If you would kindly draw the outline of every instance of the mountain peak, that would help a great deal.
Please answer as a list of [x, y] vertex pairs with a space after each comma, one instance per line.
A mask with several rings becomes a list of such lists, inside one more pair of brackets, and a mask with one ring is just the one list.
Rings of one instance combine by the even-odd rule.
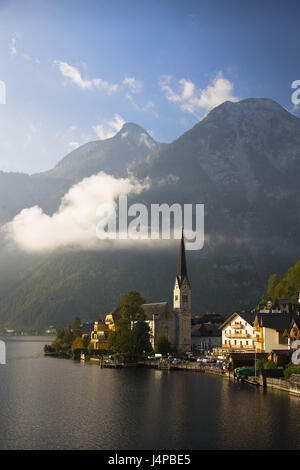
[[269, 115], [269, 116], [273, 114], [289, 116], [293, 118], [296, 116], [291, 115], [288, 111], [275, 101], [271, 99], [267, 98], [248, 98], [235, 102], [227, 101], [218, 106], [211, 111], [207, 116], [214, 117], [221, 114], [229, 114], [233, 117], [248, 117], [252, 115], [258, 116], [260, 114], [265, 113]]
[[131, 122], [126, 122], [123, 126], [120, 132], [128, 131], [133, 132], [146, 132], [142, 127], [135, 123]]

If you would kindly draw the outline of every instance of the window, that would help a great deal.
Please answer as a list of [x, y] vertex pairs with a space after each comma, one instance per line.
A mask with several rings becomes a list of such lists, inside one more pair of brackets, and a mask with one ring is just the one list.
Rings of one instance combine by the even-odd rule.
[[178, 295], [175, 296], [175, 301], [178, 301]]
[[183, 302], [187, 302], [188, 300], [188, 296], [187, 295], [183, 295], [182, 298], [183, 298]]

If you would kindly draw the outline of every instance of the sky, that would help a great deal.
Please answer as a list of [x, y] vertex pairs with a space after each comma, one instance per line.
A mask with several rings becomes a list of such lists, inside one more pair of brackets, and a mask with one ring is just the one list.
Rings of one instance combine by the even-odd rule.
[[0, 101], [5, 86], [5, 104], [0, 104], [0, 171], [33, 173], [48, 170], [73, 149], [89, 141], [111, 137], [127, 122], [135, 122], [144, 128], [158, 141], [171, 142], [193, 126], [216, 106], [227, 100], [235, 101], [251, 97], [272, 98], [300, 118], [300, 110], [291, 103], [292, 81], [300, 80], [299, 29], [300, 5], [298, 1], [238, 0], [217, 1], [141, 0], [0, 0]]

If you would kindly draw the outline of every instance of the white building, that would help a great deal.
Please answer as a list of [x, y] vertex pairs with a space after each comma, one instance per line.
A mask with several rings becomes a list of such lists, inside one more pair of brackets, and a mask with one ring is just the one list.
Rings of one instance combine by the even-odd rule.
[[288, 349], [288, 332], [293, 318], [293, 314], [285, 313], [265, 313], [235, 312], [219, 327], [222, 331], [222, 352], [270, 352], [273, 350]]

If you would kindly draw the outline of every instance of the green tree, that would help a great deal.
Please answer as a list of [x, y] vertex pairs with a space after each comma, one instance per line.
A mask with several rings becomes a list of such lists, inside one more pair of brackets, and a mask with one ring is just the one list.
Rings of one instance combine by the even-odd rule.
[[129, 291], [121, 297], [120, 306], [120, 313], [121, 317], [116, 324], [116, 330], [110, 334], [109, 341], [109, 347], [114, 351], [118, 353], [138, 354], [147, 353], [152, 350], [150, 342], [150, 330], [149, 326], [145, 321], [145, 315], [141, 305], [146, 302], [137, 291], [133, 290], [134, 291]]
[[133, 337], [131, 326], [131, 322], [124, 318], [120, 318], [117, 322], [115, 331], [112, 332], [109, 337], [108, 344], [109, 348], [118, 353], [125, 353], [125, 354], [134, 352]]
[[150, 328], [148, 324], [144, 321], [138, 320], [134, 325], [132, 329], [133, 341], [133, 345], [134, 353], [137, 354], [149, 353], [152, 351], [152, 347], [150, 341]]
[[279, 282], [279, 278], [277, 274], [273, 274], [269, 276], [267, 288], [266, 294], [267, 300], [270, 296], [274, 302], [274, 299], [275, 301], [274, 294], [275, 289]]
[[169, 353], [172, 352], [172, 347], [170, 342], [166, 336], [165, 335], [161, 335], [158, 339], [156, 348], [157, 352], [164, 355]]
[[74, 319], [72, 330], [73, 331], [73, 335], [76, 339], [76, 337], [81, 337], [82, 333], [81, 325], [81, 321], [79, 317], [77, 315]]
[[145, 320], [145, 315], [141, 305], [145, 303], [145, 301], [137, 291], [133, 290], [129, 291], [122, 296], [120, 302], [120, 312], [121, 316], [131, 322], [134, 322], [140, 320]]

